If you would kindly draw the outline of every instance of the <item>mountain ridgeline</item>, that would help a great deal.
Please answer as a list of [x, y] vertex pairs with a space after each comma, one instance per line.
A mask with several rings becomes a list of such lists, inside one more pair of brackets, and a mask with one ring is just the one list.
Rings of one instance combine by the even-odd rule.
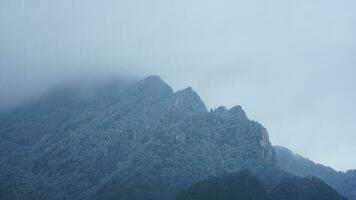
[[294, 153], [288, 149], [280, 146], [275, 146], [275, 150], [277, 159], [277, 166], [282, 169], [291, 174], [299, 176], [314, 176], [319, 178], [328, 184], [347, 197], [351, 200], [356, 200], [356, 170], [351, 170], [347, 172], [340, 172], [328, 167], [315, 163], [312, 161], [299, 155]]
[[267, 192], [272, 191], [284, 180], [292, 175], [278, 167], [276, 153], [269, 140], [267, 130], [257, 122], [249, 120], [240, 105], [229, 109], [222, 107], [209, 111], [198, 95], [190, 87], [176, 92], [157, 76], [151, 76], [139, 81], [112, 81], [99, 87], [89, 87], [83, 83], [74, 87], [61, 85], [51, 88], [35, 103], [20, 107], [10, 112], [0, 114], [0, 199], [8, 200], [27, 199], [61, 200], [66, 199], [84, 199], [161, 200], [175, 199], [176, 195], [197, 183], [210, 177], [217, 177], [247, 169], [257, 177]]
[[341, 195], [329, 186], [319, 179], [314, 177], [306, 177], [304, 178], [292, 176], [284, 179], [272, 190], [268, 192], [258, 178], [248, 171], [243, 170], [237, 173], [234, 173], [220, 177], [213, 177], [199, 182], [178, 194], [176, 200], [302, 200], [300, 199], [307, 200], [346, 200], [346, 198]]

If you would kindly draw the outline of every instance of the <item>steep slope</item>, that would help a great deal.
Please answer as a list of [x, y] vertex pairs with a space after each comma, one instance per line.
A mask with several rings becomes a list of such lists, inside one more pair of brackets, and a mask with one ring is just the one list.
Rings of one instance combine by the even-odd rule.
[[328, 185], [319, 179], [314, 177], [308, 177], [304, 178], [296, 177], [291, 177], [284, 180], [270, 192], [271, 199], [276, 200], [322, 200], [348, 200], [341, 195]]
[[354, 171], [350, 171], [346, 173], [344, 172], [339, 172], [329, 167], [324, 166], [320, 164], [315, 163], [312, 161], [299, 155], [293, 153], [293, 152], [286, 148], [278, 146], [274, 146], [277, 158], [277, 164], [279, 167], [292, 174], [300, 176], [314, 176], [319, 178], [334, 188], [339, 192], [347, 197], [351, 200], [356, 200], [356, 176]]
[[38, 103], [18, 110], [5, 119], [0, 125], [0, 137], [11, 145], [1, 145], [2, 158], [0, 166], [0, 178], [2, 182], [3, 197], [7, 199], [106, 199], [111, 197], [125, 199], [171, 199], [174, 193], [208, 177], [238, 171], [242, 168], [256, 168], [256, 166], [274, 165], [276, 159], [265, 128], [256, 122], [249, 120], [240, 106], [229, 109], [221, 107], [209, 113], [204, 104], [196, 93], [190, 88], [175, 92], [157, 76], [150, 76], [143, 80], [122, 86], [118, 85], [119, 91], [103, 88], [99, 91], [105, 91], [89, 101], [78, 100], [78, 90], [51, 91]]

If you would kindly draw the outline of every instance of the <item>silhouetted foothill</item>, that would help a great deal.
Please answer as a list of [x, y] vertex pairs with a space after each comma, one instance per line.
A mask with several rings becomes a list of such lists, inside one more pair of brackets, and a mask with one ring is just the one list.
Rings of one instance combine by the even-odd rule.
[[342, 172], [337, 171], [329, 167], [318, 164], [308, 159], [294, 153], [288, 149], [280, 146], [275, 146], [274, 148], [276, 153], [277, 161], [277, 166], [286, 171], [292, 174], [300, 176], [314, 176], [319, 178], [334, 188], [339, 192], [351, 200], [356, 200], [356, 174], [354, 171]]
[[319, 179], [314, 177], [308, 177], [304, 178], [298, 177], [291, 177], [284, 180], [271, 191], [271, 195], [272, 199], [277, 200], [315, 200], [319, 199], [328, 200], [348, 200], [337, 192], [328, 185]]
[[289, 176], [281, 180], [279, 184], [276, 186], [268, 193], [259, 178], [248, 171], [244, 170], [237, 173], [230, 174], [219, 177], [211, 177], [197, 183], [182, 192], [178, 193], [176, 200], [245, 200], [249, 199], [254, 200], [321, 200], [319, 199], [328, 200], [345, 200], [347, 199], [339, 194], [329, 186], [320, 180], [314, 177], [309, 177], [305, 178]]
[[254, 200], [270, 200], [270, 199], [261, 182], [253, 175], [247, 171], [241, 171], [235, 174], [231, 174], [221, 177], [212, 177], [202, 181], [200, 181], [192, 186], [188, 189], [178, 194], [176, 200], [245, 200], [249, 199]]

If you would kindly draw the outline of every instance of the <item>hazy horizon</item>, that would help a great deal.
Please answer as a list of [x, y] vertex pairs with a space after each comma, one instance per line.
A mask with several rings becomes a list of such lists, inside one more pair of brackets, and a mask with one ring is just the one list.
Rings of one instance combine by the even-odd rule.
[[4, 0], [0, 4], [0, 109], [4, 109], [40, 95], [46, 89], [54, 84], [77, 77], [104, 77], [117, 74], [126, 76], [143, 77], [154, 74], [159, 76], [176, 90], [191, 86], [201, 97], [208, 107], [242, 105], [249, 118], [259, 122], [268, 129], [273, 144], [284, 146], [316, 162], [327, 165], [339, 170], [356, 169], [356, 159], [351, 159], [356, 151], [356, 114], [355, 69], [356, 15], [354, 11], [356, 2], [351, 0], [334, 1], [330, 0], [302, 1], [289, 1], [275, 0], [267, 2], [251, 1], [166, 1], [162, 0], [148, 1], [83, 1], [23, 1]]

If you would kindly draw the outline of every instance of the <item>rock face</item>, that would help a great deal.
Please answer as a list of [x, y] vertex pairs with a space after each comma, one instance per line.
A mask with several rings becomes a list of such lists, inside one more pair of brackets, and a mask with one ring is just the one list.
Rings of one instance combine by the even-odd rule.
[[62, 88], [48, 91], [40, 101], [32, 105], [22, 107], [2, 117], [0, 123], [0, 194], [5, 199], [108, 199], [112, 197], [119, 199], [170, 199], [174, 197], [172, 194], [210, 176], [239, 171], [240, 169], [263, 165], [274, 165], [276, 160], [274, 150], [269, 141], [266, 129], [257, 122], [249, 120], [240, 105], [229, 109], [221, 107], [209, 112], [197, 94], [190, 88], [175, 92], [157, 76], [150, 76], [143, 80], [131, 83], [116, 82], [95, 92], [100, 94], [88, 96], [80, 89]]
[[334, 188], [339, 192], [351, 200], [356, 200], [356, 171], [340, 172], [336, 171], [332, 168], [317, 164], [310, 160], [299, 155], [294, 153], [288, 149], [280, 146], [274, 146], [277, 158], [277, 166], [286, 171], [292, 174], [300, 176], [314, 176], [319, 178]]

